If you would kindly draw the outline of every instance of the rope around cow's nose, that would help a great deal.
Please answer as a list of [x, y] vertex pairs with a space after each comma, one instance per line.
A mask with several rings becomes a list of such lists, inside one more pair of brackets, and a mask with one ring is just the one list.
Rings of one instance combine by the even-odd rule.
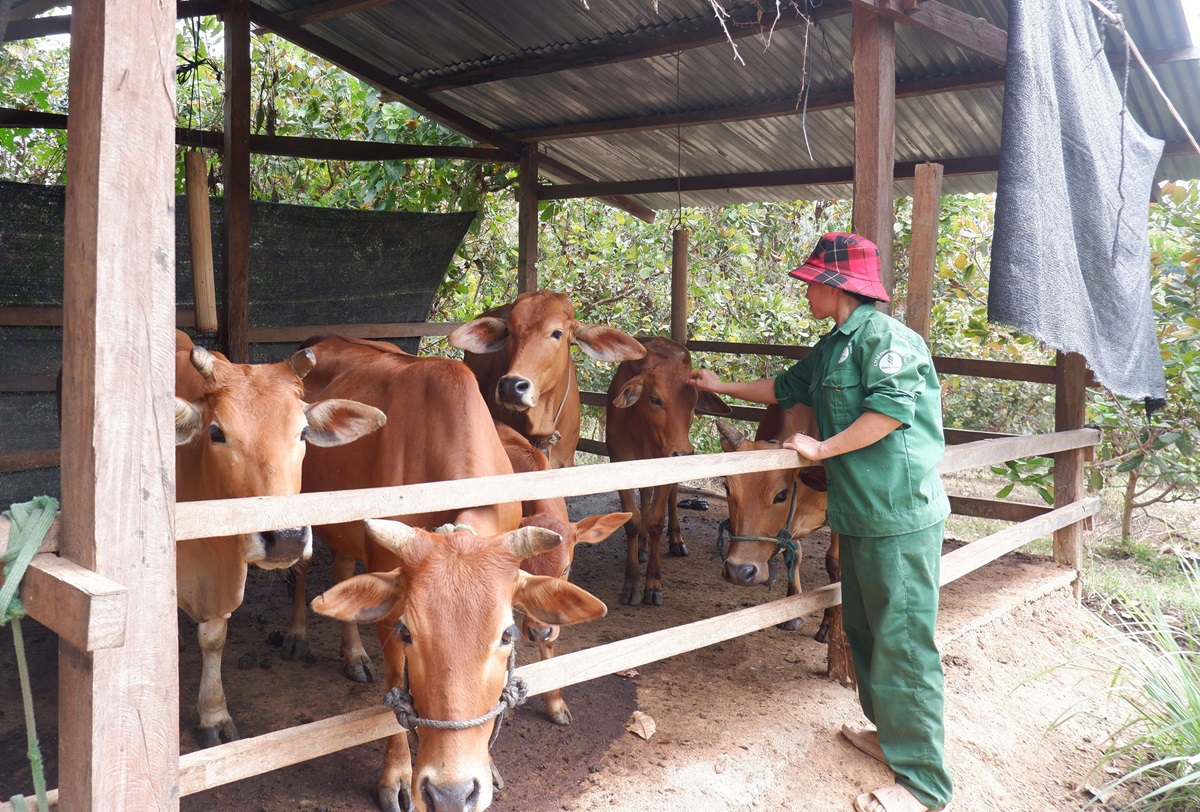
[[794, 513], [797, 498], [798, 482], [792, 485], [791, 501], [787, 518], [776, 537], [754, 536], [737, 536], [733, 535], [729, 518], [719, 522], [716, 550], [712, 558], [725, 559], [724, 546], [724, 539], [727, 534], [731, 541], [763, 541], [775, 543], [783, 552], [783, 559], [788, 572], [788, 584], [796, 583], [796, 573], [799, 561], [799, 544], [791, 535], [790, 526]]

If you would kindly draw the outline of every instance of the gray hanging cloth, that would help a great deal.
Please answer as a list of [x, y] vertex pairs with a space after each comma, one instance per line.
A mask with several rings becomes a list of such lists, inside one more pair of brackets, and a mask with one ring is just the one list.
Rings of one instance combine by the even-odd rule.
[[1014, 326], [1054, 349], [1083, 355], [1099, 382], [1117, 395], [1145, 401], [1149, 410], [1165, 403], [1165, 378], [1155, 332], [1149, 285], [1148, 200], [1164, 142], [1147, 135], [1130, 115], [1105, 54], [1098, 26], [1087, 0], [1010, 0], [1005, 95], [988, 302], [988, 319]]

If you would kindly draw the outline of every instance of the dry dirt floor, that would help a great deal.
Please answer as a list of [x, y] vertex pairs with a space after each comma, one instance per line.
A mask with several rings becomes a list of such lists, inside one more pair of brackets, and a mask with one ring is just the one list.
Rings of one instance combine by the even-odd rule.
[[[797, 633], [768, 629], [564, 690], [575, 723], [561, 728], [546, 721], [540, 700], [533, 698], [515, 714], [498, 739], [493, 755], [507, 783], [491, 807], [498, 812], [633, 810], [640, 812], [725, 812], [729, 810], [849, 810], [855, 794], [891, 783], [890, 773], [836, 735], [841, 722], [861, 720], [855, 694], [824, 677], [826, 648], [812, 639], [821, 618], [814, 613]], [[1091, 797], [1084, 786], [1100, 786], [1107, 776], [1089, 777], [1108, 731], [1116, 727], [1108, 709], [1088, 700], [1101, 681], [1065, 664], [1080, 663], [1088, 640], [1101, 632], [1090, 613], [1073, 600], [1068, 575], [1054, 563], [1017, 552], [943, 588], [939, 632], [947, 683], [947, 760], [956, 785], [955, 811], [1060, 812], [1083, 809]], [[341, 676], [336, 623], [317, 617], [311, 627], [312, 652], [306, 661], [282, 662], [277, 644], [288, 612], [288, 583], [280, 575], [257, 571], [248, 585], [246, 601], [231, 621], [223, 671], [230, 709], [243, 736], [256, 735], [381, 703], [382, 686], [354, 684]], [[675, 626], [782, 597], [784, 587], [741, 589], [721, 582], [713, 553], [717, 523], [726, 514], [723, 496], [711, 489], [683, 487], [679, 498], [704, 497], [709, 510], [680, 510], [690, 557], [664, 559], [664, 606], [618, 604], [624, 557], [623, 531], [596, 547], [579, 547], [571, 579], [609, 604], [607, 618], [563, 630], [560, 653]], [[355, 812], [372, 810], [383, 743], [377, 742], [181, 799], [184, 811], [233, 810], [240, 812]], [[10, 629], [0, 629], [0, 798], [32, 789]], [[50, 786], [56, 786], [56, 643], [52, 634], [27, 619], [24, 624], [36, 686], [38, 727]], [[194, 750], [195, 699], [199, 672], [194, 623], [179, 615], [182, 749]], [[823, 557], [829, 536], [823, 531], [804, 543], [803, 587], [824, 585]], [[614, 493], [570, 500], [572, 518], [620, 509]], [[330, 554], [318, 544], [307, 598], [330, 585]], [[626, 731], [625, 724], [636, 709], [653, 718], [657, 731], [647, 740]], [[375, 634], [364, 628], [364, 638], [381, 666]], [[536, 659], [536, 648], [523, 644], [520, 662]], [[1057, 727], [1055, 721], [1082, 707], [1099, 714], [1076, 714]], [[969, 539], [947, 539], [947, 550]]]

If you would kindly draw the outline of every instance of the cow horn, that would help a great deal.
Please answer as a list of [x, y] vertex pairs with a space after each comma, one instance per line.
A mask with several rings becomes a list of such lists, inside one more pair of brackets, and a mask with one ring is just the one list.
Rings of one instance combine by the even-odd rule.
[[520, 561], [552, 549], [562, 543], [562, 536], [555, 532], [544, 528], [531, 526], [518, 529], [510, 532], [506, 535], [505, 543], [516, 555]]
[[416, 536], [417, 530], [399, 521], [379, 519], [366, 519], [364, 523], [367, 538], [384, 548], [398, 554], [402, 553], [404, 549]]
[[198, 346], [194, 346], [189, 353], [189, 359], [193, 366], [197, 371], [207, 382], [214, 383], [214, 366], [215, 360], [212, 354], [202, 347]]
[[316, 365], [316, 358], [312, 350], [306, 348], [298, 351], [289, 358], [288, 362], [291, 367], [302, 380]]
[[744, 434], [739, 430], [730, 424], [723, 420], [718, 418], [715, 422], [718, 430], [723, 438], [735, 449], [739, 447], [746, 439]]

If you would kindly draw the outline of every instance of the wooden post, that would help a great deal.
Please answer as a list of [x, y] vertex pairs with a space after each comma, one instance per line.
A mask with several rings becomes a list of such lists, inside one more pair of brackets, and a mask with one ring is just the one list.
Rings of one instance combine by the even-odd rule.
[[201, 332], [212, 333], [218, 331], [218, 325], [215, 296], [215, 285], [206, 161], [202, 153], [196, 150], [188, 150], [185, 154], [185, 182], [195, 309], [195, 328]]
[[179, 719], [175, 584], [173, 411], [174, 243], [175, 8], [150, 0], [115, 3], [81, 0], [73, 6], [69, 90], [69, 141], [65, 228], [62, 459], [62, 531], [58, 550], [65, 559], [129, 588], [124, 646], [87, 652], [59, 640], [59, 809], [68, 812], [106, 809], [178, 811]]
[[933, 279], [936, 268], [937, 243], [943, 170], [942, 164], [926, 163], [917, 166], [915, 171], [912, 215], [906, 315], [907, 325], [921, 336], [928, 344], [931, 313]]
[[[1056, 357], [1055, 430], [1059, 432], [1083, 428], [1086, 414], [1086, 394], [1087, 372], [1085, 359], [1080, 354], [1059, 352]], [[1084, 493], [1084, 465], [1085, 449], [1071, 449], [1054, 455], [1055, 508], [1060, 508], [1082, 498]], [[1083, 554], [1083, 521], [1055, 530], [1053, 546], [1055, 561], [1073, 566], [1077, 573], [1074, 588], [1076, 599], [1081, 598], [1082, 591], [1078, 573], [1082, 570]]]
[[526, 145], [522, 152], [519, 168], [518, 253], [518, 270], [517, 279], [518, 293], [522, 293], [537, 290], [538, 232], [538, 158], [537, 143]]
[[671, 338], [676, 342], [686, 346], [688, 335], [687, 317], [688, 313], [688, 289], [687, 282], [688, 260], [688, 231], [682, 227], [674, 230], [672, 234], [671, 316]]
[[[853, 230], [876, 243], [880, 252], [881, 276], [884, 287], [891, 293], [893, 286], [892, 250], [894, 217], [893, 165], [894, 156], [895, 82], [895, 56], [894, 23], [874, 12], [856, 5], [853, 11], [853, 81], [855, 140], [855, 156], [853, 198]], [[890, 312], [890, 307], [880, 304], [880, 309]]]
[[230, 360], [236, 363], [246, 363], [249, 359], [248, 345], [249, 305], [251, 80], [249, 0], [228, 0], [224, 18], [225, 65], [224, 148], [224, 198], [225, 301], [223, 346]]

